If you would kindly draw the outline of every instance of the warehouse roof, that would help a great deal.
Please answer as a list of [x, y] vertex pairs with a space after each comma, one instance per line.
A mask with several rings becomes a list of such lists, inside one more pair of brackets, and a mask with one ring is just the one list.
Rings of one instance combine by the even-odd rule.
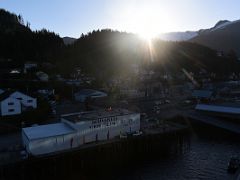
[[111, 109], [112, 108], [105, 110], [103, 109], [95, 111], [86, 112], [80, 113], [82, 112], [72, 114], [62, 115], [62, 119], [63, 117], [64, 119], [75, 123], [80, 121], [84, 121], [95, 120], [101, 118], [113, 117], [126, 115], [130, 114], [134, 114], [134, 112], [132, 112], [126, 109], [119, 109], [121, 108]]
[[22, 130], [26, 136], [29, 140], [39, 139], [62, 135], [74, 133], [75, 130], [66, 124], [64, 123], [56, 123], [54, 124], [42, 125], [31, 127], [23, 128]]
[[221, 113], [236, 114], [240, 114], [240, 107], [233, 107], [227, 106], [213, 105], [200, 104], [196, 105], [195, 109], [197, 110], [208, 111]]

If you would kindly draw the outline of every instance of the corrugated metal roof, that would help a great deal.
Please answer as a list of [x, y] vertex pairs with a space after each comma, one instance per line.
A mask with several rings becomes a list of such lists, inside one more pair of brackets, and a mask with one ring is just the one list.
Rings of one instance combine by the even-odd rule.
[[208, 90], [194, 90], [192, 94], [192, 96], [200, 98], [210, 98], [212, 96], [213, 92]]
[[62, 135], [74, 133], [76, 131], [65, 123], [56, 123], [54, 124], [43, 125], [32, 127], [23, 128], [22, 130], [29, 140], [39, 139]]
[[223, 106], [211, 105], [201, 104], [197, 104], [195, 108], [196, 110], [207, 111], [222, 113], [235, 114], [240, 114], [240, 107], [235, 107]]
[[83, 113], [80, 112], [80, 113], [67, 116], [68, 115], [63, 115], [62, 118], [64, 118], [64, 119], [75, 123], [77, 122], [84, 121], [95, 120], [99, 118], [103, 118], [112, 117], [120, 116], [132, 114], [136, 114], [135, 113], [130, 111], [126, 109], [121, 109], [103, 110], [104, 109], [96, 111], [91, 111]]

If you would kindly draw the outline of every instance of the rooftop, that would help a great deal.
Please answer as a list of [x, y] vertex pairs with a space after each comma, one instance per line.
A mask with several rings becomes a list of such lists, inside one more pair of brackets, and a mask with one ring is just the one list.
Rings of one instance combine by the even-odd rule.
[[102, 110], [86, 112], [82, 112], [66, 115], [62, 115], [62, 119], [63, 118], [67, 120], [75, 123], [81, 121], [87, 121], [96, 119], [101, 118], [111, 117], [120, 116], [131, 114], [133, 114], [134, 113], [126, 109], [122, 109], [118, 108], [119, 109], [107, 110]]
[[205, 111], [216, 112], [221, 113], [236, 114], [240, 114], [240, 107], [222, 106], [224, 105], [213, 105], [201, 104], [197, 104], [195, 108], [197, 110]]
[[194, 90], [192, 94], [192, 96], [200, 98], [210, 98], [212, 96], [213, 92], [208, 90]]
[[1, 101], [7, 98], [13, 93], [16, 92], [12, 90], [8, 90], [3, 92], [0, 94], [0, 101]]
[[90, 89], [83, 89], [79, 91], [75, 94], [88, 95], [90, 95], [94, 93], [104, 93], [104, 92], [96, 90]]
[[54, 123], [56, 124], [41, 125], [33, 127], [31, 127], [23, 128], [22, 130], [29, 140], [31, 140], [45, 138], [49, 137], [62, 135], [69, 134], [73, 133], [75, 131], [71, 127], [64, 123]]

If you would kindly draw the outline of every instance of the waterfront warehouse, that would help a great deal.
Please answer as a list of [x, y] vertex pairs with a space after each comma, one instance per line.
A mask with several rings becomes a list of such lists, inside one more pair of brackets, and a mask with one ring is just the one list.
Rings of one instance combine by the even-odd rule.
[[24, 128], [22, 129], [23, 143], [26, 148], [27, 152], [32, 155], [37, 155], [50, 153], [68, 149], [75, 148], [84, 144], [94, 142], [108, 140], [121, 136], [123, 134], [132, 134], [140, 130], [140, 113], [131, 112], [125, 109], [110, 109], [106, 110], [102, 110], [86, 112], [81, 112], [63, 115], [61, 118], [61, 123], [45, 125], [38, 126], [34, 127]]

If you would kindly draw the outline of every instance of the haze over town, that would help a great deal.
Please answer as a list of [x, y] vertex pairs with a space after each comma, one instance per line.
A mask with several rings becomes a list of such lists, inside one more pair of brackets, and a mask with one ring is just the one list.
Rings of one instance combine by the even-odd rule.
[[240, 2], [236, 0], [118, 0], [47, 0], [36, 1], [28, 0], [15, 1], [11, 0], [0, 0], [0, 179], [40, 180], [45, 179], [123, 180], [213, 179], [240, 179], [240, 32]]

